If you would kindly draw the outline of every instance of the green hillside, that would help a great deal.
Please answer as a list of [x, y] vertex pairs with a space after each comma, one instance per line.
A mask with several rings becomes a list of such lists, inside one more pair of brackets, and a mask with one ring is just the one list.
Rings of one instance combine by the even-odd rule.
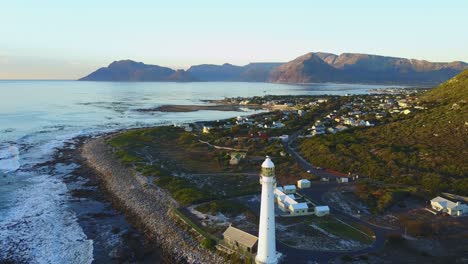
[[432, 102], [436, 102], [448, 104], [453, 103], [457, 103], [461, 101], [467, 102], [468, 98], [468, 70], [465, 70], [458, 75], [437, 87], [427, 92], [421, 99], [425, 101]]
[[466, 104], [468, 92], [468, 69], [460, 74], [428, 92], [420, 97], [421, 104], [426, 105], [428, 109], [404, 120], [368, 129], [359, 129], [307, 139], [300, 143], [301, 153], [314, 164], [346, 172], [351, 171], [390, 183], [398, 183], [413, 186], [419, 186], [428, 194], [432, 194], [442, 191], [449, 191], [468, 196], [468, 109]]

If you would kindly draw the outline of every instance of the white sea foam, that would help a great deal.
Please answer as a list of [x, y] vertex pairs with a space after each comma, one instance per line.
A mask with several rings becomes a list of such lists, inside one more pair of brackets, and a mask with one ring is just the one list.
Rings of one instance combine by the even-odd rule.
[[1, 148], [0, 146], [0, 172], [8, 173], [9, 172], [16, 171], [20, 166], [20, 161], [19, 150], [17, 146], [15, 145], [8, 145], [8, 146]]
[[29, 184], [11, 193], [13, 197], [13, 206], [1, 212], [0, 221], [0, 259], [12, 256], [21, 260], [34, 263], [91, 263], [93, 259], [93, 241], [88, 239], [81, 228], [73, 211], [68, 207], [66, 202], [68, 198], [66, 185], [58, 179], [48, 175], [39, 175], [28, 179]]

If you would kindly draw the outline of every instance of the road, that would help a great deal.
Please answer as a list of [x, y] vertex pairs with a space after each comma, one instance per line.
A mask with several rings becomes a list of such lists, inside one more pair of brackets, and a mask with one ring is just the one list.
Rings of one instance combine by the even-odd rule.
[[337, 175], [322, 169], [316, 169], [316, 166], [315, 166], [306, 160], [291, 146], [295, 139], [296, 139], [300, 132], [297, 132], [288, 137], [288, 141], [284, 142], [283, 143], [284, 146], [287, 152], [294, 158], [301, 168], [305, 170], [305, 171], [309, 171], [313, 174], [320, 177], [326, 177], [332, 180], [336, 179]]

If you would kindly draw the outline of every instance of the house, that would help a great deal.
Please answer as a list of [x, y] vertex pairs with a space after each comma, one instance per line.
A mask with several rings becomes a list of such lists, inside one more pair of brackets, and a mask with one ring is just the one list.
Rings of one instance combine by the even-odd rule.
[[446, 213], [452, 216], [461, 216], [467, 214], [468, 214], [468, 206], [465, 204], [460, 203], [462, 202], [454, 202], [442, 197], [438, 196], [437, 197], [431, 200], [431, 206], [435, 211]]
[[337, 182], [340, 183], [348, 183], [349, 182], [349, 178], [345, 177], [337, 177]]
[[317, 121], [313, 127], [312, 125], [312, 134], [313, 136], [318, 135], [326, 134], [325, 133], [325, 128], [323, 124], [319, 121]]
[[183, 127], [185, 132], [192, 132], [193, 130], [193, 128], [188, 124], [183, 124], [182, 127]]
[[402, 107], [403, 108], [409, 107], [409, 106], [408, 102], [404, 99], [398, 101], [398, 106]]
[[285, 185], [283, 188], [285, 194], [292, 194], [296, 193], [296, 186], [294, 185]]
[[297, 114], [301, 117], [305, 114], [305, 110], [299, 110], [298, 109]]
[[344, 118], [343, 123], [346, 125], [357, 126], [357, 123], [355, 119], [353, 118]]
[[289, 208], [289, 212], [290, 210], [291, 215], [299, 215], [304, 214], [308, 212], [308, 207], [307, 203], [292, 203], [294, 204], [290, 204], [288, 210]]
[[309, 180], [305, 179], [300, 179], [302, 180], [297, 181], [297, 184], [298, 188], [302, 189], [306, 188], [310, 188], [311, 186], [311, 182]]
[[368, 121], [366, 121], [365, 124], [365, 126], [372, 127], [370, 126], [374, 126], [374, 124]]
[[285, 126], [282, 122], [278, 121], [274, 121], [271, 127], [272, 128], [283, 128]]
[[314, 211], [315, 215], [319, 216], [319, 217], [327, 215], [330, 213], [330, 209], [329, 206], [315, 206]]
[[278, 137], [282, 142], [287, 142], [289, 140], [289, 136], [287, 135], [282, 135]]
[[407, 115], [411, 113], [412, 112], [408, 109], [403, 110], [401, 113]]
[[238, 165], [242, 159], [244, 159], [246, 157], [246, 153], [238, 152], [234, 152], [230, 154], [231, 158], [229, 162], [230, 165]]
[[248, 252], [253, 254], [256, 250], [258, 239], [257, 237], [246, 232], [231, 226], [229, 226], [223, 234], [223, 237], [224, 241], [234, 249], [238, 251]]
[[203, 126], [203, 133], [207, 134], [211, 132], [209, 131], [213, 128], [212, 127], [208, 126]]
[[348, 127], [343, 125], [337, 125], [335, 128], [336, 131], [339, 132], [343, 131], [347, 129], [348, 129]]

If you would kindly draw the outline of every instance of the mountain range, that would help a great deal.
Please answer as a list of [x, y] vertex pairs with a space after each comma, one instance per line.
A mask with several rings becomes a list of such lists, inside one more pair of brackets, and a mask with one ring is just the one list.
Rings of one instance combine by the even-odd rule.
[[460, 61], [445, 63], [421, 60], [352, 53], [344, 53], [340, 55], [320, 52], [306, 54], [286, 63], [251, 63], [244, 66], [238, 66], [226, 63], [222, 65], [204, 64], [192, 66], [187, 70], [174, 70], [170, 68], [146, 64], [129, 60], [116, 61], [80, 79], [84, 81], [176, 81], [180, 82], [203, 81], [268, 82], [279, 83], [301, 83], [324, 82], [357, 83], [415, 84], [423, 84], [428, 85], [437, 84], [445, 81], [468, 68], [468, 64]]

